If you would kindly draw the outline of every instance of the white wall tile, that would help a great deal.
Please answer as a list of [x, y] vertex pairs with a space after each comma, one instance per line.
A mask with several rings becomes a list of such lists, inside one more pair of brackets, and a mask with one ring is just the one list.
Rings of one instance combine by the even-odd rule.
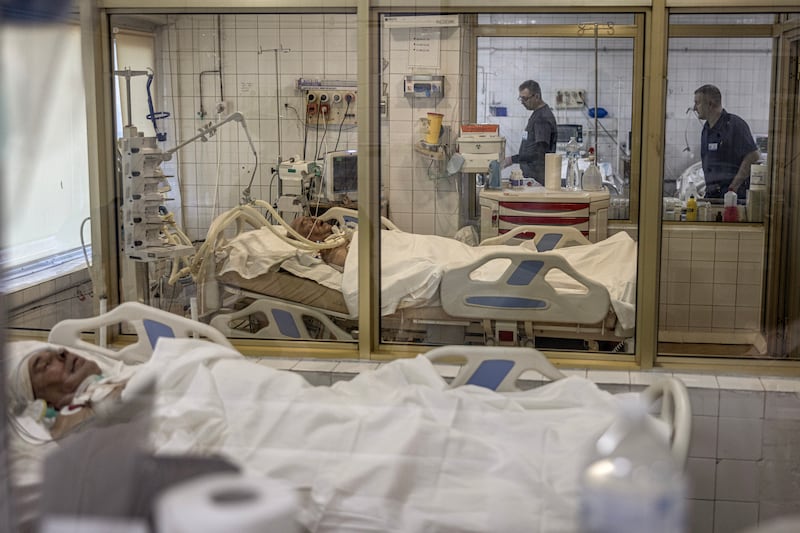
[[689, 480], [689, 497], [693, 499], [713, 500], [715, 496], [715, 487], [716, 461], [712, 458], [700, 458], [690, 457], [687, 461], [686, 470]]
[[718, 239], [715, 246], [715, 261], [720, 262], [726, 261], [731, 262], [737, 262], [739, 257], [738, 250], [738, 240], [730, 239]]
[[737, 275], [738, 263], [734, 262], [729, 262], [721, 261], [714, 264], [714, 283], [725, 284], [736, 284], [737, 280]]
[[713, 283], [715, 275], [715, 264], [713, 261], [709, 261], [691, 260], [690, 282], [695, 283]]
[[715, 504], [714, 515], [714, 533], [730, 533], [744, 530], [748, 527], [756, 525], [758, 520], [758, 504], [750, 502], [717, 501]]
[[735, 308], [733, 307], [713, 306], [712, 327], [713, 329], [717, 329], [721, 331], [733, 331], [735, 324]]
[[713, 290], [713, 306], [736, 306], [736, 285], [728, 283], [715, 283]]
[[759, 307], [741, 307], [737, 306], [735, 309], [735, 318], [734, 325], [737, 330], [742, 330], [761, 332], [760, 324], [761, 310]]
[[[718, 505], [720, 500], [736, 502], [758, 502], [759, 472], [756, 461], [745, 461], [722, 459], [718, 461], [716, 476], [716, 497]], [[739, 528], [727, 530], [729, 531], [737, 531]]]
[[[691, 436], [689, 450], [689, 457], [702, 458], [717, 458], [718, 416], [710, 416], [692, 415]], [[692, 497], [702, 497], [696, 495]]]
[[[690, 307], [689, 326], [690, 329], [699, 330], [711, 330], [712, 326], [713, 313], [713, 309], [711, 306], [699, 305], [693, 305]], [[693, 291], [693, 298], [695, 294]]]
[[692, 239], [692, 261], [714, 261], [715, 239], [711, 238], [699, 238], [695, 235]]
[[[719, 420], [717, 458], [755, 461], [761, 458], [761, 449], [763, 418], [733, 418], [720, 416]], [[727, 404], [721, 400], [721, 410]]]

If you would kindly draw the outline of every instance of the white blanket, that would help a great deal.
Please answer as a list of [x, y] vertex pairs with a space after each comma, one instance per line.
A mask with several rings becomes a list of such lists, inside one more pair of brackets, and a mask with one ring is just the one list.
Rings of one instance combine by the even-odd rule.
[[330, 387], [312, 387], [299, 375], [249, 362], [235, 352], [203, 341], [161, 339], [151, 360], [127, 387], [124, 398], [151, 375], [158, 379], [153, 442], [159, 452], [221, 453], [245, 467], [246, 471], [287, 481], [301, 494], [301, 521], [310, 531], [439, 532], [575, 532], [577, 481], [591, 444], [610, 425], [618, 400], [583, 378], [570, 377], [527, 392], [500, 394], [470, 385], [450, 390], [426, 358], [399, 360]]
[[[481, 259], [499, 250], [508, 251], [507, 245], [473, 247], [452, 239], [437, 236], [414, 234], [397, 231], [381, 231], [381, 314], [388, 315], [400, 308], [436, 305], [439, 283], [447, 271]], [[623, 329], [632, 329], [635, 323], [636, 271], [636, 242], [624, 231], [597, 243], [563, 248], [543, 253], [561, 255], [579, 273], [604, 286], [609, 293], [613, 307]], [[350, 312], [355, 315], [358, 305], [358, 260], [357, 233], [353, 238], [345, 265], [341, 289]], [[554, 272], [545, 279], [559, 291], [583, 290], [584, 286], [566, 274]], [[479, 270], [479, 279], [495, 280], [507, 267], [500, 261], [492, 261]], [[533, 246], [532, 242], [519, 245], [530, 250]]]
[[[439, 303], [438, 285], [448, 269], [456, 268], [480, 259], [499, 250], [508, 250], [506, 245], [474, 247], [447, 237], [407, 233], [397, 230], [383, 230], [381, 234], [381, 313], [383, 317], [403, 308], [433, 306]], [[353, 235], [342, 274], [328, 265], [311, 253], [298, 251], [268, 229], [264, 228], [240, 234], [216, 254], [225, 261], [220, 272], [235, 271], [248, 280], [280, 266], [293, 274], [313, 280], [329, 288], [341, 291], [351, 317], [356, 317], [358, 312], [358, 233]], [[621, 325], [626, 330], [634, 328], [635, 322], [636, 263], [636, 242], [623, 231], [601, 242], [544, 252], [562, 255], [576, 271], [606, 287]], [[568, 291], [584, 289], [581, 285], [567, 275], [553, 275], [546, 278], [558, 290]], [[506, 267], [498, 262], [481, 269], [481, 279], [493, 279]], [[521, 247], [530, 249], [533, 243], [522, 243]]]

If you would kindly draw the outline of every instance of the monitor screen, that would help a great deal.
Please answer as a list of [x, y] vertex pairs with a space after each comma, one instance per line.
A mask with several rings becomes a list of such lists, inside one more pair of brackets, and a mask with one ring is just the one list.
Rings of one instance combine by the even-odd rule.
[[357, 152], [354, 150], [328, 152], [325, 157], [325, 184], [326, 194], [329, 200], [334, 201], [342, 199], [345, 194], [351, 196], [358, 191], [357, 158]]
[[568, 143], [571, 137], [575, 137], [578, 143], [583, 143], [583, 127], [579, 124], [557, 124], [557, 143]]

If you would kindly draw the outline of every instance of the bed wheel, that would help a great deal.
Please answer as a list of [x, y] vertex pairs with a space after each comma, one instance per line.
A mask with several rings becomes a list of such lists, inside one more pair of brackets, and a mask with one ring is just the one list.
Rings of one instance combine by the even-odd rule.
[[535, 343], [534, 339], [530, 338], [525, 338], [521, 345], [524, 347], [531, 348], [535, 348]]
[[600, 350], [599, 342], [595, 340], [588, 340], [589, 341], [586, 341], [588, 350], [596, 352]]
[[488, 346], [495, 346], [496, 344], [496, 342], [494, 338], [492, 337], [487, 337], [485, 341], [485, 345]]

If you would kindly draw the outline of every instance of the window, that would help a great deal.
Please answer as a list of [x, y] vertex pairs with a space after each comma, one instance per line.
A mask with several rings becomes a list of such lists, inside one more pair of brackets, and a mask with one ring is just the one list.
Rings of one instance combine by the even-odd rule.
[[[0, 31], [2, 58], [2, 103], [7, 135], [4, 141], [2, 206], [4, 255], [1, 262], [7, 269], [31, 265], [45, 259], [49, 270], [59, 256], [80, 249], [82, 222], [89, 214], [89, 199], [86, 118], [82, 72], [79, 26], [70, 24], [52, 24], [41, 26], [22, 26], [4, 25]], [[78, 254], [81, 265], [84, 258]], [[84, 242], [89, 239], [87, 230]]]

